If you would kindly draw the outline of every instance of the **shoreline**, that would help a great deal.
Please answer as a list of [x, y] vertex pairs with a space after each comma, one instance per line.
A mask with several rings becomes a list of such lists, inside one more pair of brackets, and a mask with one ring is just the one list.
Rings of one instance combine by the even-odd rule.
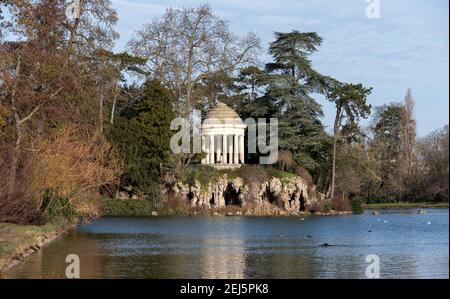
[[0, 231], [4, 230], [11, 235], [11, 240], [4, 241], [0, 239], [0, 266], [0, 279], [5, 279], [8, 271], [20, 264], [28, 257], [44, 248], [60, 237], [66, 234], [77, 225], [73, 224], [66, 227], [58, 227], [49, 225], [45, 225], [41, 227], [37, 226], [0, 223]]
[[419, 208], [449, 208], [449, 203], [447, 202], [432, 203], [432, 202], [415, 203], [411, 202], [402, 202], [398, 203], [387, 203], [367, 204], [363, 204], [363, 209], [398, 209]]

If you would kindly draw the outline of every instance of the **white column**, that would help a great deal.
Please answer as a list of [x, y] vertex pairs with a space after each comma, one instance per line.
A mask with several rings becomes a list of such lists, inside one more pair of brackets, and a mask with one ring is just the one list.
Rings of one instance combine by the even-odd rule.
[[238, 135], [236, 134], [232, 137], [234, 137], [234, 147], [233, 151], [234, 157], [234, 164], [239, 164], [238, 155], [239, 150], [238, 145]]
[[228, 135], [227, 138], [231, 136], [230, 141], [228, 144], [228, 149], [229, 157], [228, 164], [233, 164], [233, 135]]
[[205, 143], [206, 159], [205, 164], [209, 164], [210, 162], [210, 149], [209, 145], [210, 143], [209, 139], [209, 135], [204, 135]]
[[210, 135], [210, 157], [209, 164], [215, 164], [215, 154], [214, 156], [215, 150], [215, 145], [214, 143], [215, 135], [211, 134], [213, 135]]
[[224, 164], [228, 164], [227, 155], [227, 136], [225, 133], [223, 136], [222, 147], [223, 145], [223, 156], [222, 163]]
[[[205, 153], [206, 151], [205, 137], [203, 134], [201, 137], [201, 143], [202, 153]], [[206, 158], [202, 158], [201, 163], [202, 164], [206, 164], [207, 162], [208, 156], [204, 157]]]
[[222, 164], [221, 154], [222, 150], [222, 137], [223, 136], [219, 135], [220, 138], [218, 139], [217, 150], [217, 162], [218, 164]]
[[239, 145], [240, 149], [239, 152], [241, 163], [244, 164], [245, 154], [244, 137], [245, 136], [241, 135], [239, 137]]

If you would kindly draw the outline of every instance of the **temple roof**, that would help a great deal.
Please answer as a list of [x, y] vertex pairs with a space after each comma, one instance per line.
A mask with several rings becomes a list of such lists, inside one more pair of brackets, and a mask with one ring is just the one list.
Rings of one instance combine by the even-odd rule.
[[210, 123], [213, 120], [218, 120], [221, 122], [227, 121], [225, 122], [230, 123], [232, 122], [235, 123], [243, 124], [242, 120], [236, 112], [228, 106], [226, 104], [219, 102], [214, 108], [209, 111], [205, 120], [206, 123]]

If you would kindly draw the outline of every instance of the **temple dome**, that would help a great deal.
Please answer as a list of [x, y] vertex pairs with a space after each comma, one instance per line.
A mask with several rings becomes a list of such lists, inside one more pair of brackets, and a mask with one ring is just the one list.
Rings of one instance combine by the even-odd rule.
[[219, 102], [214, 108], [209, 111], [206, 118], [204, 122], [204, 124], [215, 124], [219, 123], [228, 124], [243, 124], [242, 120], [236, 112], [228, 106], [226, 104]]

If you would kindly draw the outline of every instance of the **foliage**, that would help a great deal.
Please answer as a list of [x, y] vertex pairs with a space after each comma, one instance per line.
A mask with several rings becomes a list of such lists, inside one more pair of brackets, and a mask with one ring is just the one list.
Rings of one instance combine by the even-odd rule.
[[392, 193], [396, 192], [395, 176], [398, 166], [399, 151], [401, 142], [401, 131], [403, 108], [401, 104], [393, 103], [393, 104], [377, 107], [375, 113], [371, 130], [374, 138], [369, 143], [370, 149], [369, 149], [377, 162], [376, 170], [380, 177], [376, 192], [386, 196]]
[[419, 141], [417, 147], [419, 164], [421, 176], [418, 181], [418, 185], [420, 189], [420, 193], [428, 201], [440, 200], [448, 202], [449, 198], [449, 126], [447, 125], [442, 128], [430, 133]]
[[[197, 180], [203, 187], [226, 175], [228, 179], [232, 179], [239, 178], [243, 179], [245, 184], [259, 184], [273, 177], [281, 179], [282, 181], [297, 176], [297, 174], [289, 172], [281, 171], [270, 166], [254, 165], [242, 165], [241, 167], [234, 169], [225, 169], [221, 170], [208, 166], [192, 167], [185, 177], [181, 181], [193, 186]], [[306, 177], [307, 181], [310, 178]]]
[[100, 133], [102, 124], [96, 116], [102, 115], [102, 102], [97, 100], [108, 93], [107, 84], [99, 84], [99, 69], [105, 69], [105, 64], [99, 59], [93, 59], [98, 48], [110, 48], [117, 35], [112, 27], [118, 19], [108, 0], [83, 1], [80, 18], [73, 23], [65, 17], [65, 1], [45, 1], [8, 1], [8, 22], [0, 23], [0, 31], [9, 38], [0, 43], [0, 135], [1, 170], [0, 175], [0, 218], [6, 221], [24, 223], [39, 223], [58, 218], [53, 216], [55, 211], [62, 211], [63, 216], [97, 216], [97, 208], [87, 199], [97, 196], [100, 188], [114, 184], [120, 168], [108, 144]]
[[[320, 104], [312, 97], [313, 92], [325, 94], [327, 89], [336, 81], [329, 77], [321, 75], [312, 68], [309, 56], [316, 52], [322, 41], [321, 37], [314, 33], [293, 31], [288, 33], [275, 32], [275, 41], [270, 44], [269, 53], [273, 57], [273, 62], [266, 64], [265, 70], [261, 70], [255, 67], [242, 70], [238, 84], [243, 92], [245, 99], [238, 110], [243, 117], [264, 118], [277, 118], [279, 122], [279, 146], [282, 154], [280, 158], [285, 159], [277, 164], [284, 169], [288, 160], [290, 169], [300, 165], [313, 173], [317, 181], [321, 175], [321, 168], [328, 163], [329, 150], [331, 143], [330, 137], [326, 134], [321, 121], [323, 114]], [[258, 155], [249, 155], [248, 162], [257, 161]]]
[[153, 210], [152, 206], [150, 202], [146, 200], [132, 199], [127, 200], [109, 199], [104, 199], [103, 202], [102, 215], [105, 216], [150, 216]]
[[129, 185], [136, 186], [138, 190], [146, 192], [153, 191], [153, 186], [159, 182], [161, 164], [166, 162], [170, 154], [170, 140], [172, 133], [170, 130], [170, 124], [175, 116], [172, 110], [171, 97], [169, 91], [161, 85], [159, 81], [154, 80], [148, 81], [143, 85], [142, 96], [121, 111], [116, 121], [109, 130], [108, 134], [109, 138], [117, 148], [124, 160], [125, 167], [122, 179], [122, 185]]
[[362, 214], [364, 211], [363, 204], [363, 200], [359, 197], [355, 197], [351, 199], [351, 209], [354, 214]]
[[371, 106], [367, 104], [367, 97], [371, 92], [372, 88], [365, 88], [360, 84], [336, 84], [328, 95], [329, 100], [335, 103], [336, 109], [336, 114], [334, 124], [334, 135], [332, 159], [331, 184], [330, 197], [334, 198], [335, 193], [336, 177], [336, 159], [338, 142], [345, 138], [347, 142], [351, 142], [355, 135], [357, 135], [359, 130], [358, 124], [359, 118], [367, 118], [370, 113]]
[[334, 197], [331, 199], [330, 200], [330, 205], [332, 210], [337, 211], [351, 211], [352, 209], [352, 205], [350, 200], [346, 197], [342, 196], [337, 196], [339, 197]]
[[268, 84], [267, 95], [274, 103], [277, 108], [277, 113], [273, 116], [279, 118], [280, 148], [294, 153], [294, 158], [298, 164], [313, 172], [319, 168], [329, 148], [328, 137], [320, 120], [323, 115], [321, 107], [311, 95], [313, 93], [324, 93], [335, 80], [320, 74], [313, 69], [309, 60], [309, 56], [316, 52], [323, 39], [315, 33], [293, 31], [288, 33], [275, 33], [275, 41], [270, 44], [269, 51], [274, 61], [266, 65], [266, 70], [270, 76], [266, 79]]

